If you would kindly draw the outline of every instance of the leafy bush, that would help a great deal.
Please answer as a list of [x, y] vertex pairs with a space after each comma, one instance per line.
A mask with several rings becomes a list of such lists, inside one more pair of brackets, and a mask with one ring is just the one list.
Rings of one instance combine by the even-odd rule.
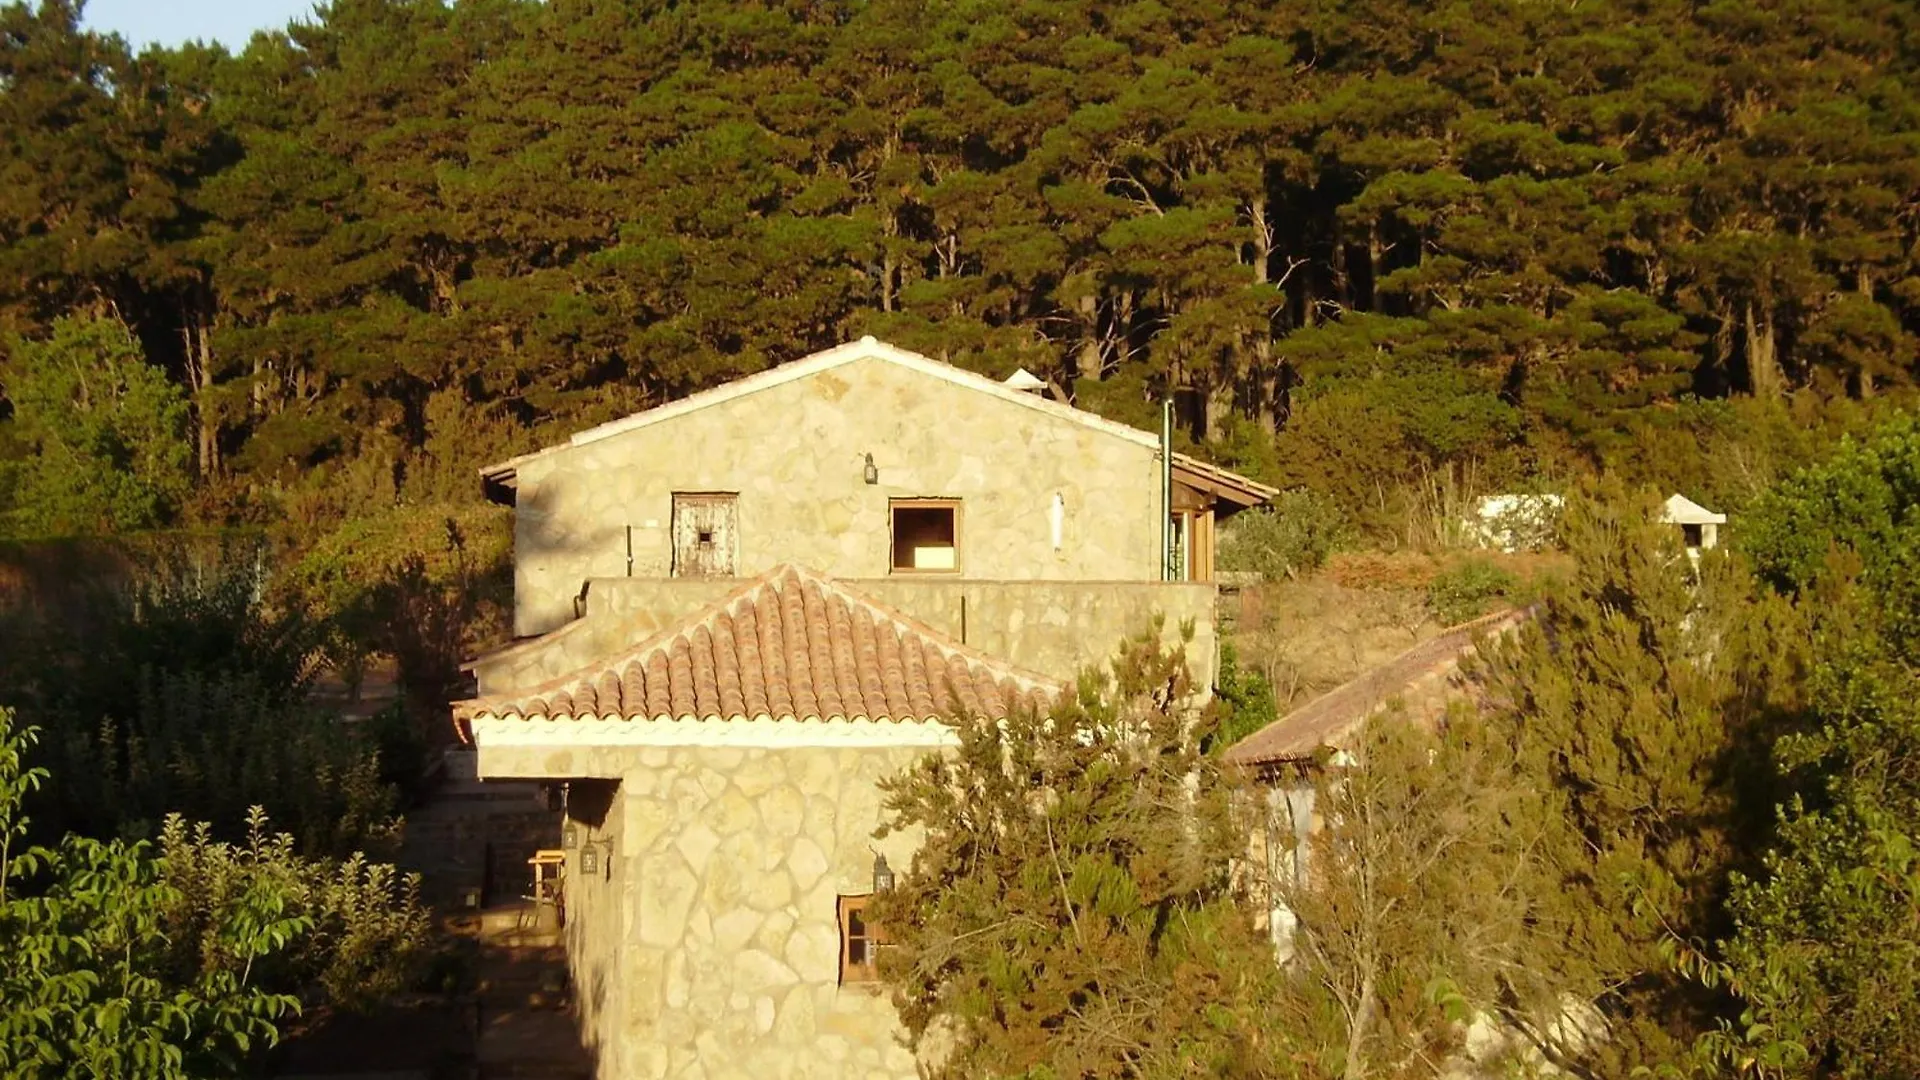
[[5, 469], [10, 497], [0, 504], [0, 536], [45, 536], [151, 528], [173, 517], [191, 490], [191, 449], [186, 436], [189, 407], [183, 391], [158, 366], [150, 365], [129, 328], [114, 319], [59, 318], [45, 340], [15, 339], [9, 342], [11, 357], [0, 369], [0, 392], [12, 406], [9, 439], [26, 452]]
[[1761, 582], [1789, 598], [1813, 625], [1794, 667], [1807, 708], [1771, 747], [1780, 796], [1766, 855], [1733, 875], [1727, 906], [1734, 928], [1711, 957], [1695, 954], [1686, 968], [1736, 992], [1747, 1011], [1700, 1039], [1697, 1049], [1708, 1066], [1726, 1073], [1756, 1060], [1774, 1064], [1771, 1076], [1905, 1077], [1920, 1074], [1920, 943], [1914, 928], [1920, 897], [1920, 709], [1914, 694], [1920, 633], [1920, 423], [1902, 418], [1787, 479], [1757, 501], [1738, 536], [1752, 556]]
[[1796, 473], [1757, 501], [1736, 532], [1741, 547], [1753, 556], [1760, 573], [1777, 588], [1800, 590], [1809, 587], [1823, 572], [1831, 548], [1851, 552], [1877, 571], [1904, 546], [1901, 535], [1912, 528], [1910, 517], [1920, 502], [1920, 419], [1906, 417], [1887, 424], [1863, 440], [1846, 439], [1826, 461]]
[[172, 936], [196, 951], [198, 963], [225, 961], [221, 915], [246, 892], [270, 888], [284, 912], [302, 918], [307, 932], [256, 970], [271, 985], [302, 990], [338, 1005], [361, 1008], [407, 989], [420, 969], [431, 928], [429, 913], [420, 903], [417, 875], [402, 876], [392, 865], [372, 862], [358, 851], [340, 860], [302, 858], [291, 834], [270, 832], [267, 816], [257, 806], [249, 813], [244, 842], [219, 842], [206, 822], [189, 825], [180, 815], [169, 815], [160, 832], [159, 851], [166, 877], [177, 890], [169, 915]]
[[489, 639], [504, 630], [511, 604], [511, 517], [498, 507], [460, 508], [440, 506], [405, 510], [350, 522], [315, 544], [287, 574], [286, 591], [300, 602], [326, 614], [336, 629], [331, 651], [349, 675], [370, 655], [392, 656], [413, 722], [423, 738], [445, 729], [446, 703], [462, 682], [461, 662]]
[[1281, 492], [1270, 505], [1237, 515], [1223, 532], [1217, 556], [1221, 570], [1257, 572], [1270, 580], [1291, 577], [1319, 568], [1344, 540], [1347, 528], [1339, 507], [1327, 496], [1302, 488]]
[[1257, 670], [1240, 668], [1236, 647], [1231, 641], [1222, 641], [1220, 648], [1219, 672], [1214, 697], [1217, 712], [1215, 749], [1224, 749], [1273, 722], [1278, 717], [1276, 697], [1271, 682]]
[[1127, 642], [1110, 680], [1091, 675], [1048, 716], [1024, 715], [999, 723], [960, 724], [957, 753], [929, 757], [883, 785], [890, 830], [924, 828], [926, 839], [894, 887], [875, 899], [874, 918], [894, 943], [879, 959], [903, 1021], [915, 1041], [935, 1032], [958, 1032], [942, 1076], [1105, 1076], [1248, 1075], [1266, 1033], [1283, 1027], [1259, 1011], [1278, 972], [1269, 948], [1238, 903], [1230, 861], [1248, 842], [1228, 790], [1200, 751], [1183, 656], [1161, 651], [1156, 635]]
[[151, 837], [165, 815], [176, 811], [211, 823], [223, 838], [242, 835], [250, 806], [259, 805], [290, 827], [305, 854], [341, 855], [370, 846], [378, 850], [395, 839], [394, 800], [371, 743], [307, 701], [329, 629], [297, 605], [268, 606], [262, 561], [250, 551], [234, 550], [207, 562], [162, 562], [123, 588], [95, 588], [69, 609], [13, 614], [10, 628], [27, 647], [0, 657], [0, 691], [48, 733], [38, 757], [63, 779], [35, 800], [40, 827], [50, 836], [71, 830], [102, 839]]
[[1428, 588], [1428, 603], [1438, 621], [1451, 627], [1492, 611], [1493, 601], [1513, 594], [1521, 583], [1516, 576], [1486, 560], [1468, 559], [1436, 575]]
[[36, 731], [15, 731], [12, 713], [0, 708], [0, 941], [0, 1074], [32, 1080], [70, 1076], [204, 1078], [240, 1075], [252, 1054], [277, 1040], [277, 1022], [298, 1011], [303, 996], [355, 1005], [398, 988], [408, 980], [430, 925], [413, 880], [399, 881], [390, 867], [306, 859], [294, 854], [292, 837], [270, 834], [265, 816], [255, 809], [244, 844], [217, 842], [205, 824], [189, 827], [176, 815], [165, 822], [157, 851], [148, 842], [100, 841], [68, 834], [55, 846], [15, 851], [29, 830], [20, 805], [49, 775], [24, 763]]

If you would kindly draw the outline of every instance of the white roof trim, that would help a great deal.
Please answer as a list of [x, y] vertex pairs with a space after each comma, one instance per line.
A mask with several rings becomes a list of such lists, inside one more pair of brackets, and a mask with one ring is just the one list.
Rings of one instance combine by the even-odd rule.
[[804, 721], [792, 716], [715, 719], [676, 718], [632, 719], [613, 717], [550, 719], [543, 717], [527, 719], [481, 716], [469, 721], [473, 745], [484, 756], [487, 750], [607, 747], [661, 747], [692, 746], [784, 749], [808, 747], [873, 748], [936, 748], [958, 746], [958, 735], [948, 724], [934, 720], [879, 720], [862, 717]]
[[1682, 495], [1676, 493], [1667, 500], [1663, 507], [1662, 519], [1665, 523], [1686, 525], [1701, 524], [1727, 524], [1726, 514], [1710, 511]]
[[863, 359], [879, 359], [966, 388], [1150, 448], [1159, 448], [1158, 436], [1037, 395], [1017, 390], [987, 377], [878, 341], [870, 336], [748, 376], [630, 416], [575, 433], [567, 443], [536, 451], [481, 469], [483, 475], [492, 477], [514, 472], [519, 465], [566, 448], [582, 446], [804, 378]]

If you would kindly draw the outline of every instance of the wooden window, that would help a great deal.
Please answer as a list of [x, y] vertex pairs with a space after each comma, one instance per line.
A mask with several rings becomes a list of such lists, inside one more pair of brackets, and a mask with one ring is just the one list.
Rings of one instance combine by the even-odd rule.
[[1172, 502], [1170, 510], [1169, 549], [1167, 553], [1167, 579], [1175, 581], [1213, 581], [1214, 529], [1215, 498], [1206, 492], [1176, 480], [1171, 490]]
[[891, 501], [891, 567], [894, 572], [955, 572], [959, 570], [960, 502], [953, 499], [904, 499]]
[[673, 577], [732, 576], [736, 571], [737, 543], [737, 495], [729, 493], [674, 493], [672, 508]]
[[867, 919], [866, 910], [871, 895], [839, 896], [838, 913], [841, 946], [839, 972], [841, 984], [874, 982], [878, 980], [877, 951], [886, 944], [884, 935]]

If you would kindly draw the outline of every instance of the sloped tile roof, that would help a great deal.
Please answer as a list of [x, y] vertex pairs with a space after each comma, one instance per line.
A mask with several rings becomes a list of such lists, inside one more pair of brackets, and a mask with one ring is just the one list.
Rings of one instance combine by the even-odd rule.
[[1377, 710], [1398, 697], [1425, 720], [1444, 713], [1447, 699], [1456, 691], [1450, 680], [1464, 659], [1489, 638], [1499, 637], [1531, 617], [1532, 608], [1504, 610], [1464, 623], [1409, 649], [1393, 659], [1332, 690], [1239, 741], [1225, 751], [1225, 761], [1250, 767], [1311, 759], [1323, 746], [1338, 748]]
[[939, 720], [962, 713], [1000, 719], [1023, 707], [1044, 707], [1062, 690], [1061, 684], [982, 654], [814, 572], [790, 565], [771, 570], [705, 611], [618, 656], [525, 691], [455, 702], [455, 719], [494, 718], [700, 720], [783, 719], [814, 720]]

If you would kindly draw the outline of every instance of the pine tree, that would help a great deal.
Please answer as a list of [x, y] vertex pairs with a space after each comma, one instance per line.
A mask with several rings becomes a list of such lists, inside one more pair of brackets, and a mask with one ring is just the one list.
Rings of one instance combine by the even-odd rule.
[[917, 1045], [930, 1045], [939, 1030], [958, 1036], [940, 1065], [943, 1075], [1151, 1077], [1276, 1074], [1275, 1040], [1286, 1036], [1262, 1010], [1277, 969], [1236, 894], [1231, 862], [1246, 843], [1226, 788], [1201, 753], [1183, 656], [1144, 636], [1125, 645], [1108, 678], [1095, 672], [1046, 715], [1015, 715], [1002, 724], [963, 720], [955, 753], [930, 758], [886, 785], [887, 829], [924, 830], [925, 841], [892, 891], [877, 898], [873, 916], [892, 944], [880, 954], [901, 1018]]

